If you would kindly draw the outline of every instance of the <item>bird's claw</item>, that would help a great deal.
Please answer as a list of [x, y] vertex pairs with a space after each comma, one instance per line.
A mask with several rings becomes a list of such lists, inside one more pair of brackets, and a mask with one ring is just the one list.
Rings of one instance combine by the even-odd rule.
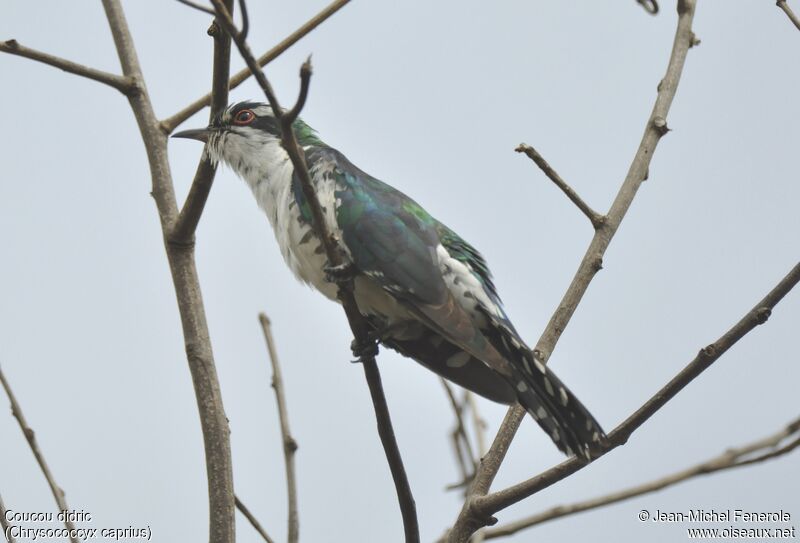
[[354, 265], [348, 261], [335, 266], [327, 265], [324, 268], [325, 280], [330, 283], [340, 284], [352, 280], [354, 276]]
[[351, 362], [358, 363], [362, 362], [364, 358], [374, 358], [379, 353], [378, 345], [378, 341], [370, 334], [362, 343], [355, 339], [351, 342], [351, 350], [356, 359]]

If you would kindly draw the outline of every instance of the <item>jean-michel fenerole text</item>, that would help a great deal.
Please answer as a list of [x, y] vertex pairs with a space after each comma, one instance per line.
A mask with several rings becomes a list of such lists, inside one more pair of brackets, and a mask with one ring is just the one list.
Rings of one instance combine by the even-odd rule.
[[691, 509], [686, 512], [669, 512], [658, 510], [651, 516], [651, 521], [667, 523], [676, 522], [724, 522], [761, 523], [766, 522], [783, 523], [787, 523], [791, 521], [791, 513], [781, 510], [770, 512], [756, 512], [746, 511], [739, 509], [712, 509], [708, 510], [704, 509]]

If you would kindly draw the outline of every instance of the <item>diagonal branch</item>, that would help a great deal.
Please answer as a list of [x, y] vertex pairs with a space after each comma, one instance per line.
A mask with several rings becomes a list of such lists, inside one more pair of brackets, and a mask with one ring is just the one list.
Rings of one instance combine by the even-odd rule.
[[[248, 45], [237, 30], [229, 13], [220, 0], [212, 0], [220, 23], [231, 36], [248, 67], [252, 72], [272, 108], [273, 114], [280, 124], [282, 144], [290, 159], [311, 212], [313, 230], [323, 244], [328, 262], [334, 268], [340, 268], [345, 264], [335, 236], [329, 232], [305, 162], [305, 157], [298, 145], [292, 126], [293, 118], [285, 114], [271, 86], [254, 57]], [[375, 357], [377, 348], [361, 353], [360, 360], [363, 366], [376, 416], [379, 434], [394, 482], [403, 520], [406, 542], [419, 542], [419, 530], [414, 501], [395, 436]], [[341, 282], [338, 294], [354, 336], [356, 345], [370, 345], [368, 324], [357, 308], [352, 290], [352, 279]], [[307, 92], [311, 73], [310, 61], [306, 61], [301, 71], [301, 101]], [[300, 113], [297, 107], [291, 109], [289, 114]]]
[[[730, 448], [721, 454], [696, 465], [642, 484], [595, 498], [566, 505], [561, 505], [505, 525], [485, 530], [481, 533], [486, 540], [510, 535], [544, 522], [581, 512], [599, 508], [663, 489], [690, 479], [709, 474], [766, 461], [790, 453], [800, 442], [800, 417], [775, 434], [735, 448]], [[794, 434], [795, 439], [786, 445], [779, 447], [781, 443]], [[750, 456], [759, 452], [763, 453], [757, 456]]]
[[[766, 322], [775, 306], [800, 282], [800, 263], [798, 263], [776, 286], [729, 330], [715, 342], [700, 350], [696, 357], [668, 383], [608, 435], [609, 447], [603, 454], [627, 442], [632, 433], [636, 430], [692, 381], [707, 369], [737, 342], [756, 327]], [[476, 513], [483, 518], [525, 498], [584, 468], [590, 463], [576, 457], [572, 458], [532, 478], [513, 486], [485, 496], [475, 498], [472, 505]]]
[[1, 496], [0, 497], [0, 527], [2, 527], [3, 533], [7, 539], [7, 543], [17, 543], [15, 538], [9, 529], [10, 527], [7, 520], [6, 515], [6, 509]]
[[283, 445], [287, 486], [288, 520], [288, 534], [287, 539], [288, 543], [297, 543], [299, 536], [299, 518], [297, 500], [297, 493], [294, 456], [298, 446], [290, 431], [288, 417], [288, 409], [285, 397], [281, 370], [272, 333], [270, 319], [263, 313], [259, 313], [259, 319], [267, 346], [273, 373], [272, 384], [276, 398]]
[[[213, 183], [216, 171], [216, 165], [209, 159], [207, 155], [203, 154], [199, 161], [195, 176], [185, 202], [169, 236], [170, 243], [180, 245], [191, 245], [194, 241], [194, 235], [202, 214]], [[222, 112], [227, 105], [228, 99], [228, 79], [230, 71], [231, 41], [227, 33], [222, 31], [215, 20], [208, 30], [208, 34], [213, 37], [214, 43], [210, 121]], [[226, 5], [231, 11], [233, 8], [233, 0], [226, 0]]]
[[23, 46], [15, 39], [0, 41], [0, 51], [34, 60], [60, 69], [66, 72], [81, 76], [113, 87], [125, 95], [129, 95], [137, 90], [137, 86], [132, 78], [109, 73], [80, 64]]
[[788, 5], [787, 0], [777, 0], [776, 5], [781, 9], [782, 9], [787, 16], [797, 29], [800, 30], [800, 19], [791, 9]]
[[[647, 176], [647, 171], [658, 142], [666, 132], [666, 118], [675, 95], [688, 51], [695, 39], [691, 27], [695, 9], [695, 0], [678, 0], [678, 21], [672, 51], [665, 75], [660, 84], [655, 104], [646, 125], [643, 136], [625, 179], [601, 227], [597, 229], [570, 285], [536, 345], [535, 353], [542, 362], [546, 362], [595, 275], [602, 267], [602, 258], [628, 210], [640, 185]], [[472, 511], [472, 500], [487, 494], [526, 411], [517, 405], [510, 408], [488, 453], [483, 457], [471, 489], [470, 494], [449, 534], [449, 542], [464, 543], [476, 530], [493, 521], [489, 518], [479, 518], [476, 511]]]
[[[60, 511], [68, 510], [69, 508], [65, 499], [65, 494], [62, 488], [58, 486], [40, 449], [36, 439], [34, 430], [29, 427], [20, 407], [0, 367], [0, 382], [5, 390], [11, 405], [12, 414], [16, 419], [27, 441], [36, 460], [46, 479]], [[70, 520], [65, 519], [65, 526], [70, 532], [70, 534], [75, 534], [75, 526]], [[69, 539], [71, 543], [80, 543], [74, 535], [70, 535]]]
[[[335, 0], [278, 44], [257, 59], [256, 64], [261, 67], [271, 62], [347, 4], [351, 0]], [[172, 133], [176, 127], [183, 123], [193, 115], [211, 103], [211, 95], [207, 94], [194, 101], [183, 109], [162, 121], [161, 125], [166, 134]], [[233, 89], [237, 87], [252, 75], [251, 69], [247, 68], [236, 73], [229, 81], [229, 88]]]
[[582, 200], [575, 190], [571, 188], [547, 162], [538, 151], [529, 145], [522, 143], [514, 151], [526, 154], [545, 174], [550, 179], [554, 182], [591, 222], [595, 230], [599, 229], [603, 224], [605, 220], [603, 216], [594, 211], [591, 207]]
[[235, 495], [235, 506], [245, 517], [264, 540], [267, 543], [275, 543], [273, 539], [269, 536], [258, 520], [256, 518], [239, 498]]

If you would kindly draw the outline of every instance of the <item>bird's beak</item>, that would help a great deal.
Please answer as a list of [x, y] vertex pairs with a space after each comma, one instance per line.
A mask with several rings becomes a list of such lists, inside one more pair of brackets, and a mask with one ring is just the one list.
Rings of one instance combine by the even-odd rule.
[[183, 138], [192, 139], [204, 142], [207, 142], [212, 129], [208, 128], [204, 128], [200, 129], [191, 129], [172, 134], [172, 138]]

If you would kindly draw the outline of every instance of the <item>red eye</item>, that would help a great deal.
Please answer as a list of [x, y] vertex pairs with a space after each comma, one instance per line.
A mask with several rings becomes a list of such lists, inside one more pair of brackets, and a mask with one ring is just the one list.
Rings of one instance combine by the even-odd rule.
[[248, 109], [249, 110], [243, 110], [237, 113], [234, 119], [234, 124], [242, 126], [250, 124], [256, 117], [253, 111]]

